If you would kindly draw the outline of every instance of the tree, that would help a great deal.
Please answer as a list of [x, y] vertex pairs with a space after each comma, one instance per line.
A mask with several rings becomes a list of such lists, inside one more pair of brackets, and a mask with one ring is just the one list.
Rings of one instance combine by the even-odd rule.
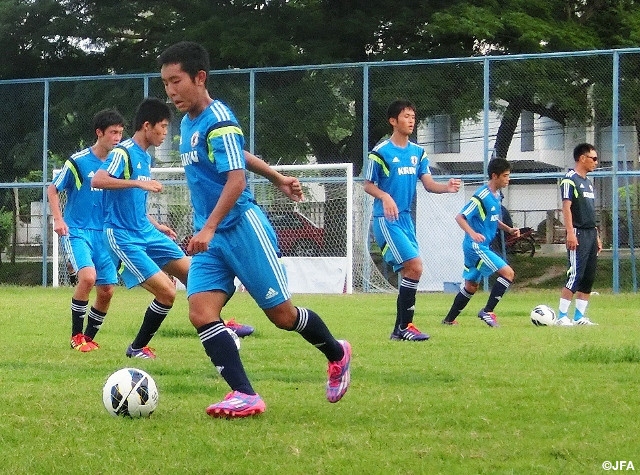
[[[542, 1], [518, 2], [400, 0], [392, 5], [380, 0], [265, 0], [261, 1], [141, 0], [126, 2], [111, 0], [40, 0], [31, 2], [7, 1], [0, 6], [0, 46], [8, 58], [0, 70], [0, 78], [157, 71], [155, 57], [168, 45], [183, 38], [198, 41], [207, 46], [215, 69], [406, 59], [455, 57], [577, 50], [635, 45], [640, 35], [639, 13], [633, 0]], [[358, 169], [362, 159], [362, 97], [360, 73], [327, 71], [306, 73], [294, 72], [279, 74], [276, 83], [260, 83], [257, 111], [261, 118], [256, 128], [262, 154], [285, 163], [312, 154], [320, 161], [353, 161]], [[532, 64], [500, 66], [494, 71], [499, 81], [492, 85], [492, 104], [505, 115], [495, 143], [500, 155], [507, 152], [513, 133], [513, 125], [523, 109], [567, 123], [584, 117], [595, 97], [585, 99], [585, 91], [597, 83], [586, 70], [564, 70], [565, 65], [538, 67]], [[383, 111], [390, 100], [402, 94], [416, 101], [421, 116], [448, 114], [456, 120], [473, 119], [481, 109], [482, 77], [474, 65], [472, 74], [459, 74], [454, 67], [439, 67], [437, 75], [413, 73], [409, 68], [371, 80], [368, 141], [369, 148], [389, 131]], [[68, 118], [86, 119], [70, 108], [69, 101], [59, 101], [61, 137], [72, 135], [73, 127]], [[232, 101], [236, 100], [246, 112], [247, 83], [218, 87]], [[283, 116], [296, 117], [284, 135], [276, 121]], [[104, 96], [120, 104], [115, 87]], [[101, 102], [95, 92], [83, 95]], [[586, 83], [574, 83], [580, 74]], [[322, 103], [311, 100], [323, 96]]]
[[[436, 13], [425, 27], [425, 36], [430, 39], [435, 51], [448, 55], [477, 54], [492, 54], [537, 53], [637, 46], [640, 33], [640, 14], [634, 0], [582, 1], [547, 1], [486, 3], [478, 6], [470, 2], [456, 2]], [[563, 125], [592, 122], [592, 108], [610, 96], [610, 79], [605, 75], [612, 70], [610, 65], [599, 68], [600, 60], [583, 61], [571, 59], [558, 61], [539, 60], [524, 62], [511, 62], [498, 65], [491, 73], [492, 83], [492, 102], [495, 109], [502, 112], [502, 121], [497, 132], [495, 144], [496, 155], [506, 157], [520, 113], [525, 110], [553, 119]], [[610, 125], [610, 108], [596, 108], [595, 125]], [[632, 107], [637, 110], [640, 104], [636, 96]]]
[[83, 2], [45, 0], [30, 1], [5, 0], [0, 3], [0, 50], [3, 54], [3, 60], [0, 66], [0, 79], [21, 78], [36, 78], [68, 75], [71, 70], [75, 75], [96, 74], [96, 67], [100, 58], [90, 54], [82, 47], [87, 38], [79, 27], [80, 20], [74, 4]]

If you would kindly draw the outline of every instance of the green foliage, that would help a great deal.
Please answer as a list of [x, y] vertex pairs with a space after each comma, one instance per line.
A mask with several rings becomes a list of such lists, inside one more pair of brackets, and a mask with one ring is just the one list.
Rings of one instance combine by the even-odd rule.
[[[401, 0], [389, 8], [388, 1], [342, 2], [333, 0], [251, 1], [196, 0], [159, 2], [152, 0], [129, 2], [82, 0], [59, 2], [47, 0], [35, 2], [5, 1], [0, 7], [0, 46], [5, 60], [0, 67], [0, 78], [14, 78], [133, 73], [157, 73], [156, 56], [168, 45], [184, 39], [202, 42], [210, 52], [213, 69], [222, 71], [237, 68], [371, 61], [480, 56], [490, 54], [538, 53], [620, 47], [637, 45], [640, 34], [640, 17], [634, 1], [606, 2], [490, 2]], [[299, 163], [312, 153], [320, 163], [353, 162], [358, 175], [363, 155], [363, 111], [360, 73], [346, 70], [290, 71], [268, 77], [256, 90], [256, 122], [257, 150], [271, 163]], [[588, 60], [526, 62], [497, 66], [491, 88], [492, 108], [504, 114], [504, 125], [497, 130], [496, 153], [506, 157], [518, 116], [525, 109], [566, 124], [590, 122], [595, 105], [595, 126], [611, 125], [611, 67]], [[469, 67], [440, 65], [425, 71], [406, 69], [371, 80], [368, 147], [372, 147], [389, 129], [383, 112], [390, 101], [402, 95], [416, 101], [421, 118], [444, 113], [456, 120], [475, 119], [483, 106], [481, 62]], [[99, 108], [115, 107], [130, 118], [143, 90], [139, 80], [53, 84], [50, 97], [48, 147], [51, 154], [67, 156], [77, 149], [79, 143], [92, 141], [94, 132], [86, 129], [92, 116]], [[12, 119], [11, 136], [0, 142], [0, 174], [9, 182], [38, 167], [42, 156], [42, 121], [39, 112], [44, 96], [43, 85], [2, 85], [2, 95], [13, 99], [0, 107]], [[639, 61], [632, 60], [622, 63], [621, 114], [625, 124], [635, 124], [640, 102]], [[212, 87], [215, 96], [229, 102], [246, 129], [249, 120], [248, 76], [235, 81], [226, 76]], [[156, 80], [150, 94], [163, 97], [163, 90]]]
[[[14, 263], [4, 262], [0, 266], [0, 285], [24, 286], [28, 286], [34, 289], [42, 285], [42, 269], [43, 267], [41, 262], [18, 262]], [[52, 265], [48, 263], [47, 270], [47, 283], [51, 285], [52, 279]]]
[[[24, 222], [30, 222], [32, 216], [31, 213], [31, 203], [41, 201], [42, 199], [42, 188], [22, 188], [18, 190], [19, 198], [19, 204], [18, 215]], [[20, 178], [19, 182], [25, 183], [42, 182], [42, 170], [31, 170], [24, 178]]]
[[626, 208], [625, 204], [628, 197], [633, 210], [636, 209], [640, 206], [640, 183], [631, 183], [630, 185], [619, 187], [618, 190], [619, 202], [621, 203], [620, 212], [626, 212]]
[[[71, 289], [3, 287], [0, 297], [0, 365], [5, 389], [0, 393], [3, 474], [69, 473], [91, 460], [91, 471], [99, 473], [160, 473], [293, 473], [370, 474], [569, 473], [601, 473], [603, 460], [633, 460], [640, 444], [637, 428], [638, 354], [637, 298], [632, 295], [601, 295], [592, 297], [588, 314], [601, 325], [588, 328], [538, 328], [529, 323], [529, 312], [537, 303], [555, 304], [557, 292], [509, 292], [497, 307], [501, 328], [490, 329], [474, 316], [488, 295], [480, 292], [461, 315], [459, 327], [444, 327], [439, 322], [454, 296], [439, 294], [418, 294], [415, 323], [433, 336], [427, 343], [390, 342], [388, 338], [395, 309], [395, 295], [297, 295], [296, 303], [319, 312], [337, 337], [350, 339], [354, 350], [351, 387], [341, 402], [330, 405], [324, 398], [326, 364], [322, 355], [295, 333], [279, 330], [269, 323], [246, 293], [238, 293], [225, 308], [225, 315], [256, 327], [256, 333], [242, 341], [241, 355], [254, 386], [268, 404], [262, 416], [231, 421], [210, 419], [203, 410], [229, 391], [207, 357], [188, 319], [185, 293], [178, 293], [175, 306], [152, 341], [158, 360], [127, 360], [123, 353], [138, 329], [150, 296], [146, 291], [117, 289], [108, 315], [98, 335], [99, 350], [85, 354], [70, 350], [68, 318]], [[150, 373], [159, 387], [159, 409], [148, 419], [122, 419], [109, 416], [102, 405], [101, 394], [104, 382], [113, 371], [132, 364]], [[36, 316], [39, 323], [26, 332], [23, 324]]]

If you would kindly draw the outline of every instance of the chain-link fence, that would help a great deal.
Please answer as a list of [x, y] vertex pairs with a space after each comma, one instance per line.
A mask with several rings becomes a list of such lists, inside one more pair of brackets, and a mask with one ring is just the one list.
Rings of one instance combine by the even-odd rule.
[[[245, 133], [247, 148], [272, 164], [353, 163], [355, 176], [360, 174], [369, 150], [391, 130], [385, 115], [388, 104], [396, 98], [408, 98], [416, 104], [419, 122], [414, 139], [428, 151], [434, 175], [463, 177], [468, 193], [485, 180], [488, 159], [500, 155], [512, 161], [512, 183], [505, 191], [505, 203], [517, 225], [534, 228], [539, 251], [561, 250], [563, 236], [558, 181], [573, 164], [572, 149], [579, 142], [591, 142], [598, 148], [599, 168], [593, 173], [598, 213], [604, 244], [611, 256], [614, 271], [611, 286], [615, 291], [635, 277], [635, 247], [638, 240], [640, 204], [639, 189], [640, 49], [618, 50], [396, 62], [386, 62], [213, 71], [207, 83], [212, 95], [231, 105]], [[91, 120], [97, 110], [115, 107], [130, 121], [138, 102], [146, 96], [166, 97], [159, 74], [155, 74], [0, 81], [5, 123], [0, 134], [0, 163], [4, 183], [0, 183], [0, 241], [2, 262], [24, 259], [39, 249], [30, 259], [42, 260], [43, 284], [47, 284], [46, 261], [50, 258], [52, 238], [48, 218], [42, 218], [44, 191], [54, 168], [73, 152], [94, 141]], [[180, 116], [176, 113], [166, 142], [154, 152], [156, 167], [178, 166], [177, 142]]]

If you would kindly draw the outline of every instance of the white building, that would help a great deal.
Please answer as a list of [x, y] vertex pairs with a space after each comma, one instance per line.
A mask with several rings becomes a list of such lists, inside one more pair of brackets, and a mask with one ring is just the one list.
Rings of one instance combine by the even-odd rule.
[[[612, 155], [610, 127], [596, 130], [592, 127], [565, 127], [549, 118], [523, 110], [506, 157], [512, 163], [512, 174], [523, 173], [563, 173], [574, 165], [573, 148], [580, 142], [592, 143], [598, 148], [599, 167], [610, 170]], [[468, 174], [483, 175], [484, 145], [484, 128], [481, 114], [477, 119], [454, 123], [448, 114], [426, 118], [418, 125], [417, 140], [428, 153], [435, 173], [459, 175]], [[533, 181], [513, 179], [505, 194], [504, 204], [512, 213], [515, 225], [535, 227], [546, 218], [547, 210], [555, 210], [560, 218], [561, 201], [558, 190], [557, 178], [547, 178]], [[625, 146], [618, 149], [618, 158], [622, 161], [626, 156], [628, 169], [638, 168], [638, 142], [635, 126], [619, 127], [619, 142]], [[500, 115], [495, 112], [489, 112], [490, 154], [493, 149], [496, 135], [500, 122]], [[602, 205], [611, 202], [611, 191], [607, 181], [601, 179], [598, 196]], [[469, 185], [466, 189], [468, 199], [476, 188]], [[624, 169], [621, 161], [618, 169]]]

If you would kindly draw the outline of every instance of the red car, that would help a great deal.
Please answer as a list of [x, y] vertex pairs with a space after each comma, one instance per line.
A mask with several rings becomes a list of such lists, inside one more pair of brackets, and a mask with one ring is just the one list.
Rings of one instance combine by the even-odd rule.
[[294, 256], [311, 257], [320, 255], [321, 250], [324, 244], [324, 229], [318, 226], [306, 217], [298, 212], [294, 211], [269, 211], [265, 213], [274, 228], [278, 239], [279, 246], [283, 256]]
[[[310, 257], [319, 256], [324, 244], [324, 229], [316, 225], [304, 215], [294, 211], [271, 211], [265, 213], [275, 230], [279, 246], [283, 256], [291, 256]], [[180, 244], [181, 248], [186, 252], [186, 248], [192, 236], [193, 235], [189, 235], [184, 238]]]

